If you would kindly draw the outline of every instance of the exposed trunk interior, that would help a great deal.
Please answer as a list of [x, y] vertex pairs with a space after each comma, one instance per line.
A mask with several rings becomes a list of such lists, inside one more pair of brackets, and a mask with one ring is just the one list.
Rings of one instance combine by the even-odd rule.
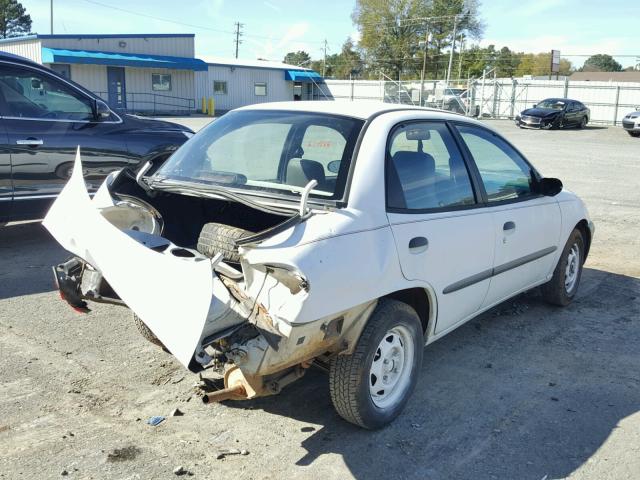
[[288, 217], [256, 210], [243, 204], [225, 200], [195, 197], [166, 192], [157, 192], [152, 196], [146, 193], [135, 181], [131, 172], [123, 172], [114, 182], [111, 189], [113, 193], [119, 193], [137, 197], [147, 202], [157, 209], [163, 217], [165, 226], [163, 236], [177, 245], [190, 248], [196, 248], [199, 236], [204, 224], [214, 222], [244, 229], [255, 233], [274, 226], [286, 220]]

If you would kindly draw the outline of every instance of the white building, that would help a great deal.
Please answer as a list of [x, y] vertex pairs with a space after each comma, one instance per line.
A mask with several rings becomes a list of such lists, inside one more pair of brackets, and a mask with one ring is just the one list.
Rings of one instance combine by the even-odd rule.
[[311, 70], [278, 62], [211, 59], [207, 62], [195, 57], [194, 34], [181, 34], [43, 35], [38, 34], [0, 40], [0, 51], [16, 54], [44, 65], [82, 85], [107, 101], [112, 108], [141, 113], [186, 113], [200, 110], [202, 98], [215, 98], [216, 111], [227, 110], [253, 103], [313, 98], [313, 85], [322, 82], [322, 78]]
[[208, 65], [207, 71], [199, 71], [195, 73], [196, 83], [196, 98], [213, 96], [216, 110], [229, 110], [240, 106], [257, 103], [280, 101], [301, 100], [311, 100], [318, 84], [323, 82], [322, 77], [313, 70], [277, 62], [258, 60], [252, 61], [211, 57], [203, 57]]

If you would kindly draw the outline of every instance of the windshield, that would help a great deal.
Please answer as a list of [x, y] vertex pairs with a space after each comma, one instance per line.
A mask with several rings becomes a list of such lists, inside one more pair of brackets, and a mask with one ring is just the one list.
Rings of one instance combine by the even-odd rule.
[[341, 199], [344, 191], [351, 158], [358, 135], [364, 122], [360, 120], [323, 114], [298, 112], [256, 110], [230, 112], [210, 124], [179, 149], [154, 175], [153, 180], [167, 179], [252, 191], [257, 190], [299, 195], [312, 178], [319, 183], [311, 193], [312, 197], [328, 199]]
[[565, 106], [565, 102], [559, 100], [551, 99], [546, 99], [537, 104], [537, 108], [544, 109], [562, 110]]

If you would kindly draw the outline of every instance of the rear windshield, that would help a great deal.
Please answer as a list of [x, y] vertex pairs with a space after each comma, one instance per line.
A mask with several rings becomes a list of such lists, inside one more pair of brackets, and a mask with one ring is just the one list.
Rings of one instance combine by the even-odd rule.
[[231, 112], [214, 121], [180, 148], [156, 173], [156, 179], [161, 178], [254, 191], [258, 190], [298, 196], [311, 179], [319, 183], [311, 193], [312, 197], [339, 200], [343, 195], [352, 154], [359, 133], [364, 122], [360, 120], [323, 114], [280, 111], [256, 111]]

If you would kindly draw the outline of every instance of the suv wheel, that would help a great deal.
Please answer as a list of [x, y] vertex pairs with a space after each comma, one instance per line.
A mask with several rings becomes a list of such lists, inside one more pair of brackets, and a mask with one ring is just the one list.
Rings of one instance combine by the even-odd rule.
[[567, 306], [573, 299], [578, 289], [584, 261], [584, 240], [582, 234], [578, 229], [574, 229], [569, 238], [554, 271], [552, 279], [542, 286], [542, 292], [544, 299], [550, 303], [560, 306]]
[[134, 313], [133, 318], [135, 324], [139, 332], [145, 339], [151, 343], [161, 347], [165, 349], [163, 344], [155, 335], [143, 321]]
[[421, 366], [424, 345], [422, 325], [416, 312], [408, 305], [396, 300], [382, 299], [372, 314], [359, 339], [353, 354], [336, 356], [330, 363], [330, 391], [333, 404], [339, 414], [346, 420], [367, 429], [378, 429], [389, 423], [401, 413], [415, 387]]

